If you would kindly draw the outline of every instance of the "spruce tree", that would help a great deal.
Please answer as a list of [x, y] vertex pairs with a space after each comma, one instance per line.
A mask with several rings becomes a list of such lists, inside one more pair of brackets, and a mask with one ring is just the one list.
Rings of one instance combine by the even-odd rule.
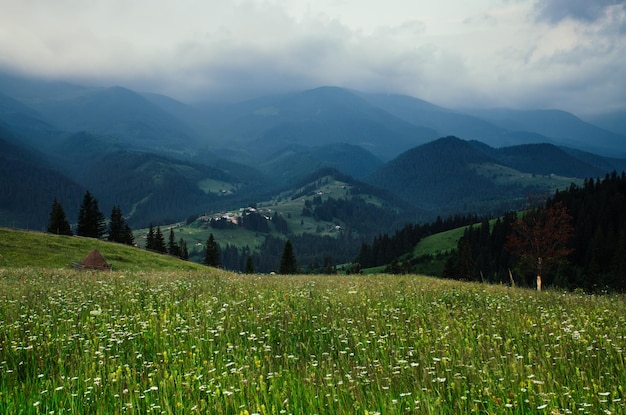
[[134, 237], [132, 230], [128, 224], [126, 224], [122, 243], [133, 246], [135, 244]]
[[110, 217], [108, 235], [108, 240], [114, 242], [130, 245], [134, 245], [134, 237], [131, 230], [129, 226], [126, 222], [124, 218], [121, 210], [119, 206], [114, 206]]
[[245, 271], [243, 271], [247, 274], [254, 274], [254, 266], [253, 259], [251, 255], [248, 255], [246, 260], [245, 267]]
[[154, 250], [161, 253], [167, 253], [167, 248], [166, 246], [164, 237], [160, 228], [160, 226], [158, 226], [154, 235]]
[[179, 257], [180, 255], [180, 248], [175, 239], [175, 236], [173, 228], [171, 228], [170, 231], [169, 235], [167, 248], [168, 254]]
[[106, 227], [105, 216], [99, 211], [97, 200], [93, 197], [89, 191], [86, 191], [79, 212], [77, 227], [77, 235], [87, 237], [96, 238], [100, 238], [104, 235]]
[[189, 259], [189, 255], [187, 245], [185, 240], [181, 238], [179, 241], [180, 257], [180, 258], [184, 260], [188, 260]]
[[283, 252], [281, 258], [279, 270], [279, 274], [295, 274], [299, 273], [299, 269], [295, 255], [293, 249], [292, 243], [288, 239], [285, 244]]
[[150, 224], [149, 227], [148, 233], [146, 239], [146, 243], [145, 248], [148, 250], [155, 250], [155, 242], [154, 244], [155, 238], [155, 232], [154, 228], [152, 224]]
[[221, 266], [220, 258], [219, 247], [214, 238], [213, 234], [211, 233], [207, 241], [205, 254], [203, 263], [208, 266], [217, 267]]
[[59, 235], [72, 235], [72, 233], [70, 225], [66, 218], [66, 216], [63, 208], [56, 198], [53, 201], [53, 202], [48, 225], [47, 232]]

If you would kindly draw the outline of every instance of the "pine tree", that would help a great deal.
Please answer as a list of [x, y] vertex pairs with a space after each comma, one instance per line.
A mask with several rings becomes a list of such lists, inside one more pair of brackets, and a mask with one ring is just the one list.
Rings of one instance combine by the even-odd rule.
[[104, 235], [106, 227], [105, 216], [99, 211], [97, 200], [93, 197], [89, 191], [86, 191], [79, 212], [77, 227], [77, 235], [87, 237], [96, 238], [100, 238]]
[[114, 242], [130, 245], [134, 245], [134, 237], [131, 230], [129, 226], [126, 222], [124, 218], [121, 210], [119, 206], [114, 206], [110, 217], [108, 235], [108, 240]]
[[213, 234], [211, 233], [207, 241], [205, 254], [203, 263], [208, 266], [217, 267], [221, 266], [220, 258], [219, 247], [214, 238]]
[[245, 273], [248, 274], [253, 274], [255, 273], [253, 259], [251, 255], [248, 255], [246, 260], [245, 267]]
[[128, 224], [126, 224], [122, 243], [133, 246], [135, 244], [134, 237], [132, 230]]
[[285, 244], [283, 252], [281, 258], [279, 269], [279, 274], [295, 274], [299, 273], [299, 269], [296, 258], [294, 253], [292, 244], [290, 240], [287, 240]]
[[189, 259], [189, 255], [187, 245], [185, 240], [181, 238], [179, 241], [180, 254], [180, 258], [184, 260], [188, 260]]
[[148, 233], [146, 239], [146, 243], [145, 248], [148, 250], [155, 250], [155, 242], [154, 244], [155, 238], [155, 232], [154, 228], [152, 224], [150, 224], [149, 227]]
[[48, 225], [47, 230], [48, 233], [53, 233], [59, 235], [72, 235], [72, 233], [70, 225], [66, 218], [66, 216], [63, 208], [56, 198], [53, 201], [53, 202]]
[[172, 227], [170, 230], [168, 241], [167, 250], [168, 254], [179, 257], [180, 255], [180, 248], [175, 239], [175, 235]]
[[167, 253], [167, 248], [166, 246], [164, 237], [160, 228], [160, 226], [158, 226], [154, 235], [154, 250], [161, 253]]
[[333, 264], [332, 257], [327, 255], [324, 259], [324, 264], [323, 273], [331, 275], [331, 274], [335, 274], [338, 272], [337, 271]]

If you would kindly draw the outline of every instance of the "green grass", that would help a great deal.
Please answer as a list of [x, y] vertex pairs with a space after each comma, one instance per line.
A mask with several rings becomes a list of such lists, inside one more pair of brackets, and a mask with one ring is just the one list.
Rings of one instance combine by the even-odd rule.
[[71, 263], [80, 263], [83, 259], [92, 249], [97, 248], [114, 270], [199, 270], [206, 269], [201, 265], [171, 257], [150, 252], [134, 247], [87, 238], [83, 238], [14, 230], [0, 228], [0, 267], [10, 268], [31, 266], [46, 268], [69, 268]]
[[217, 193], [219, 194], [223, 192], [227, 192], [231, 191], [236, 188], [236, 184], [209, 178], [202, 180], [198, 182], [198, 186], [203, 192], [208, 193]]
[[[328, 178], [328, 182], [317, 187], [314, 193], [291, 200], [291, 196], [294, 192], [285, 192], [274, 199], [258, 203], [258, 209], [260, 213], [270, 217], [277, 211], [281, 214], [288, 224], [291, 233], [297, 235], [308, 233], [324, 236], [337, 237], [340, 233], [335, 228], [335, 222], [325, 222], [316, 220], [312, 217], [306, 217], [300, 216], [306, 200], [312, 200], [314, 196], [319, 196], [323, 199], [332, 198], [338, 199], [346, 197], [349, 193], [350, 184]], [[203, 248], [197, 244], [204, 245], [211, 233], [222, 248], [229, 244], [239, 248], [248, 247], [254, 250], [260, 247], [268, 234], [280, 238], [285, 236], [275, 230], [270, 222], [270, 233], [262, 233], [250, 231], [239, 227], [235, 229], [213, 229], [205, 222], [198, 220], [189, 224], [174, 224], [167, 226], [160, 226], [166, 240], [169, 234], [169, 227], [174, 226], [177, 241], [181, 238], [185, 239], [190, 253], [198, 255]], [[203, 191], [218, 191], [223, 182], [205, 180]], [[141, 246], [145, 245], [142, 237], [147, 234], [148, 229], [139, 229], [134, 232], [135, 238]], [[373, 197], [367, 197], [368, 202], [380, 206], [380, 201]], [[210, 212], [209, 216], [221, 216], [221, 212]], [[230, 211], [230, 213], [239, 214], [239, 208]]]
[[[228, 230], [216, 229], [211, 228], [207, 222], [200, 221], [196, 221], [188, 225], [178, 224], [167, 226], [160, 226], [167, 244], [169, 233], [169, 227], [173, 225], [175, 232], [175, 240], [184, 239], [186, 242], [191, 255], [201, 256], [210, 234], [213, 234], [215, 239], [223, 249], [228, 244], [241, 248], [247, 246], [254, 248], [260, 246], [264, 239], [264, 234], [249, 231], [240, 227]], [[141, 229], [134, 232], [135, 240], [142, 246], [146, 245], [143, 238], [147, 233], [147, 229]]]
[[447, 253], [457, 248], [458, 240], [463, 236], [464, 232], [467, 227], [462, 227], [431, 235], [421, 240], [415, 247], [412, 253], [412, 256], [417, 257], [425, 255], [434, 255], [440, 253]]
[[0, 409], [1, 413], [49, 414], [170, 413], [183, 414], [401, 414], [506, 414], [625, 413], [626, 298], [617, 295], [599, 296], [532, 291], [441, 280], [416, 276], [242, 276], [214, 270], [210, 274], [190, 272], [130, 272], [96, 273], [34, 268], [0, 270]]
[[518, 184], [524, 186], [538, 186], [548, 191], [553, 192], [559, 189], [563, 189], [567, 188], [573, 183], [580, 185], [584, 182], [582, 179], [560, 176], [552, 174], [550, 175], [541, 175], [529, 173], [525, 173], [502, 165], [490, 163], [485, 163], [473, 165], [475, 172], [490, 179], [496, 184], [501, 185]]

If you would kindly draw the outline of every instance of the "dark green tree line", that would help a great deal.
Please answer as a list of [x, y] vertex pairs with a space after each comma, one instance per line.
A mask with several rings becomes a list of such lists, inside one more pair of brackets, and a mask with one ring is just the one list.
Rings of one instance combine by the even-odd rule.
[[[510, 284], [512, 275], [516, 284], [535, 286], [537, 274], [541, 275], [543, 284], [571, 289], [582, 288], [588, 291], [611, 290], [626, 292], [626, 175], [613, 172], [602, 179], [587, 179], [582, 186], [572, 185], [566, 190], [557, 192], [542, 205], [519, 215], [512, 212], [497, 220], [492, 229], [487, 222], [467, 229], [458, 244], [456, 254], [448, 259], [444, 273], [444, 277]], [[521, 250], [511, 249], [511, 245], [528, 245]], [[549, 241], [548, 246], [542, 246], [538, 241]], [[546, 212], [552, 219], [546, 223]], [[511, 244], [511, 238], [522, 238]]]

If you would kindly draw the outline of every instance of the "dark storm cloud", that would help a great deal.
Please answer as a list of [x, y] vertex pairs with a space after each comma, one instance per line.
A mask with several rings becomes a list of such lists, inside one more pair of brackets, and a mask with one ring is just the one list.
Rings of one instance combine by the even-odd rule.
[[626, 10], [623, 0], [444, 0], [437, 2], [358, 0], [235, 0], [224, 2], [162, 0], [155, 6], [154, 0], [110, 0], [93, 2], [77, 0], [0, 0], [0, 70], [85, 84], [122, 85], [132, 89], [162, 93], [186, 101], [220, 99], [237, 100], [261, 95], [332, 85], [362, 90], [408, 94], [446, 106], [560, 107], [574, 112], [589, 107], [626, 108], [626, 84], [620, 68], [626, 67]]
[[536, 8], [539, 19], [553, 23], [557, 23], [568, 18], [584, 22], [591, 23], [606, 17], [607, 10], [614, 7], [623, 9], [626, 9], [626, 2], [623, 0], [541, 0], [536, 3]]

